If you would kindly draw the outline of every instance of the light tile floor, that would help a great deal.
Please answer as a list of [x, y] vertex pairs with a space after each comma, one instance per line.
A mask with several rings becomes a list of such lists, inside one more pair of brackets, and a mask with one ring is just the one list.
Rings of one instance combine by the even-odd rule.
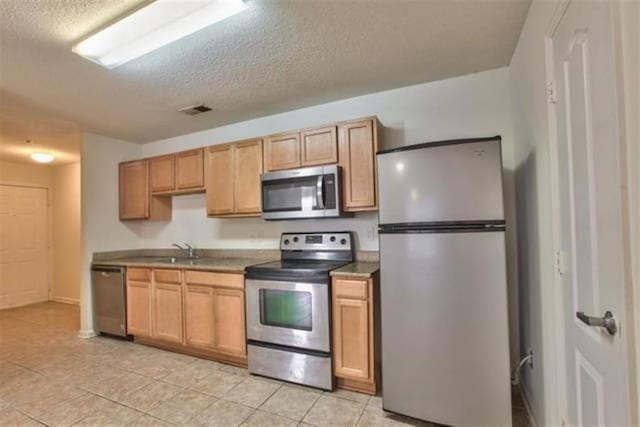
[[[247, 370], [152, 348], [128, 342], [99, 337], [84, 340], [76, 337], [79, 326], [79, 312], [77, 306], [49, 302], [0, 312], [0, 426], [63, 425], [99, 426], [103, 425], [158, 426], [181, 424], [211, 426], [251, 425], [255, 426], [334, 425], [344, 426], [361, 425], [428, 425], [411, 419], [383, 412], [380, 398], [342, 390], [327, 392], [248, 375]], [[514, 394], [514, 426], [529, 426], [526, 411], [518, 394]]]

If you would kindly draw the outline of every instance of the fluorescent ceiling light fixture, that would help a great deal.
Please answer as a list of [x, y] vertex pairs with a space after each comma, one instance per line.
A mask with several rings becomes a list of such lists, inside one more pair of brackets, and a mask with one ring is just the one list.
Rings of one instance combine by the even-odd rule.
[[247, 9], [248, 5], [242, 0], [157, 0], [152, 3], [136, 11], [84, 40], [73, 47], [72, 51], [104, 67], [111, 69], [130, 61]]
[[41, 163], [49, 163], [53, 161], [55, 156], [49, 153], [39, 152], [33, 152], [35, 153], [31, 153], [31, 158], [35, 161]]

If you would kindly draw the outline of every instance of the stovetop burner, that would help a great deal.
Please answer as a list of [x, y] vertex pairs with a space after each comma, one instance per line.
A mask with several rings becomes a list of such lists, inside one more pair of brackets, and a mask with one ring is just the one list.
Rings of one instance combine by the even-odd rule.
[[347, 264], [353, 262], [353, 252], [352, 237], [350, 232], [341, 232], [319, 233], [283, 233], [280, 241], [281, 260], [252, 266], [247, 269], [247, 273], [251, 278], [269, 280], [276, 276], [287, 276], [292, 279], [313, 277], [318, 278], [324, 277], [328, 278], [330, 271]]
[[350, 263], [352, 261], [327, 261], [305, 260], [282, 260], [261, 264], [249, 267], [248, 271], [252, 273], [258, 273], [263, 272], [267, 273], [276, 271], [284, 273], [301, 274], [328, 274], [330, 271]]

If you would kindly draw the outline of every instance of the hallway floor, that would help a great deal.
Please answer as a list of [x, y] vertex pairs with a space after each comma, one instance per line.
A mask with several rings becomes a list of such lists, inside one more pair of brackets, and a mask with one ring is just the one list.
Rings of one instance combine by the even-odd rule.
[[[249, 375], [247, 370], [118, 340], [99, 337], [88, 339], [76, 338], [79, 327], [79, 311], [77, 306], [49, 302], [0, 312], [0, 426], [49, 425], [53, 426], [76, 425], [92, 426], [147, 425], [157, 426], [177, 424], [214, 426], [248, 425], [263, 426], [327, 425], [349, 426], [354, 425], [430, 425], [382, 411], [381, 398], [342, 390], [329, 393]], [[514, 394], [514, 426], [529, 426], [528, 419], [519, 394]]]

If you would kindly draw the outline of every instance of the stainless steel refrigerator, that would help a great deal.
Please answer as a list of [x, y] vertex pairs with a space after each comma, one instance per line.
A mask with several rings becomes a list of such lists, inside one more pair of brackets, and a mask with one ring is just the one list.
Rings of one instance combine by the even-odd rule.
[[385, 410], [433, 422], [458, 426], [503, 426], [511, 424], [509, 349], [501, 145], [498, 137], [449, 141], [408, 146], [378, 153], [381, 275], [382, 381], [383, 406]]

